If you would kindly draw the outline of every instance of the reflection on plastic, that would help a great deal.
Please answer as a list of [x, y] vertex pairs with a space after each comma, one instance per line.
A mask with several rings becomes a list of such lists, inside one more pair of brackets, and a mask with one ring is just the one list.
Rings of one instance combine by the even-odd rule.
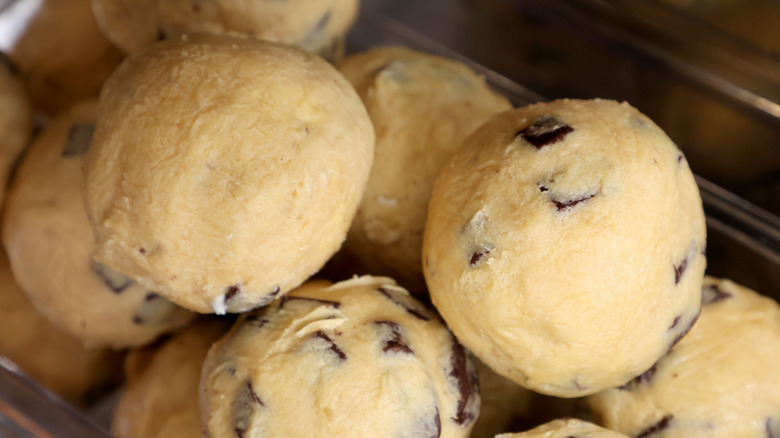
[[23, 374], [13, 362], [0, 356], [0, 435], [4, 438], [44, 438], [67, 437], [92, 438], [110, 438], [109, 434], [88, 421], [79, 413], [70, 407], [55, 395], [42, 388], [27, 376]]

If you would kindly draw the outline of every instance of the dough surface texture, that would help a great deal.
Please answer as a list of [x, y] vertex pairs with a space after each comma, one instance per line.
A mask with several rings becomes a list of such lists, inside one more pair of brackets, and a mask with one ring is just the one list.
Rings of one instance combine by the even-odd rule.
[[743, 437], [772, 438], [780, 436], [780, 304], [730, 280], [706, 277], [703, 286], [701, 316], [689, 334], [649, 370], [623, 387], [606, 391], [588, 398], [596, 422], [632, 436], [651, 436], [645, 431], [655, 431], [652, 437]]
[[437, 317], [389, 279], [381, 277], [357, 277], [332, 285], [320, 280], [307, 283], [292, 293], [266, 307], [241, 316], [236, 325], [210, 350], [203, 368], [201, 388], [201, 416], [211, 438], [243, 436], [296, 437], [368, 436], [375, 437], [467, 437], [479, 410], [479, 391], [476, 370], [467, 353]]
[[519, 433], [501, 434], [496, 436], [496, 438], [627, 438], [627, 436], [582, 420], [571, 418], [555, 420], [528, 431]]
[[163, 41], [127, 58], [106, 84], [101, 95], [96, 131], [85, 162], [87, 210], [97, 237], [96, 259], [186, 308], [203, 313], [241, 312], [263, 305], [293, 289], [322, 267], [343, 241], [365, 187], [373, 158], [374, 132], [365, 109], [351, 85], [326, 61], [301, 49], [257, 40], [209, 35], [198, 35]]
[[462, 343], [499, 374], [538, 392], [561, 397], [579, 397], [621, 385], [645, 371], [687, 332], [699, 313], [706, 230], [701, 200], [694, 178], [680, 150], [652, 121], [627, 104], [604, 100], [563, 100], [511, 110], [495, 116], [471, 135], [437, 178], [430, 204], [423, 245], [424, 273], [434, 305]]

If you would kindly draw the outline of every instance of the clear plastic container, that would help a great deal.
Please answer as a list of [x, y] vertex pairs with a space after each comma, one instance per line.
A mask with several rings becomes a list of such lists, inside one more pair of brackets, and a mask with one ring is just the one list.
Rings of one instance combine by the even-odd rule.
[[[348, 52], [360, 51], [376, 45], [401, 45], [463, 61], [485, 76], [491, 85], [504, 94], [516, 105], [537, 102], [547, 97], [602, 97], [625, 98], [653, 117], [650, 104], [639, 99], [642, 67], [633, 61], [661, 48], [651, 40], [614, 32], [627, 26], [622, 20], [629, 10], [622, 10], [609, 1], [567, 1], [547, 0], [543, 2], [427, 0], [365, 0], [361, 17], [348, 38]], [[731, 279], [780, 300], [780, 219], [765, 210], [699, 176], [698, 181], [707, 216], [708, 236], [708, 274]], [[118, 394], [108, 397], [87, 412], [77, 411], [29, 378], [10, 361], [0, 357], [0, 437], [107, 437], [111, 411]], [[732, 95], [721, 95], [718, 101], [735, 111], [739, 110], [770, 127], [777, 116], [770, 105], [764, 107], [733, 89]], [[709, 83], [715, 73], [705, 69], [688, 72], [688, 81], [698, 82], [703, 96], [716, 90], [724, 93], [732, 88]], [[582, 31], [607, 46], [591, 45], [573, 36]], [[766, 83], [756, 82], [751, 89], [754, 96], [776, 99], [760, 89]], [[681, 19], [682, 14], [666, 6], [653, 4], [652, 8]], [[652, 3], [622, 0], [638, 9], [630, 11], [642, 15], [639, 3]], [[523, 39], [535, 36], [551, 37], [534, 42]], [[599, 59], [598, 68], [586, 65], [588, 60]], [[658, 59], [677, 59], [670, 53]], [[569, 33], [565, 35], [555, 26], [563, 26]], [[515, 43], [524, 45], [521, 53]], [[593, 16], [597, 10], [605, 16]]]

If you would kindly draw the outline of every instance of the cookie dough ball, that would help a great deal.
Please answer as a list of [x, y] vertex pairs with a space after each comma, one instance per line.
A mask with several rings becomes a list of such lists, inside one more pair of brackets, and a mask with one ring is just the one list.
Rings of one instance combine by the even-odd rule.
[[11, 60], [0, 52], [0, 137], [4, 139], [0, 145], [0, 205], [2, 205], [6, 190], [6, 186], [13, 167], [19, 156], [30, 140], [32, 129], [32, 120], [29, 100], [18, 77], [18, 70]]
[[125, 362], [126, 388], [115, 410], [111, 425], [112, 433], [118, 438], [189, 438], [201, 436], [201, 426], [198, 405], [198, 388], [201, 369], [207, 353], [212, 344], [229, 330], [232, 319], [216, 318], [204, 318], [161, 345], [147, 347], [129, 352]]
[[491, 90], [480, 76], [461, 63], [399, 47], [385, 47], [354, 55], [346, 59], [338, 68], [355, 87], [367, 108], [377, 134], [375, 160], [379, 165], [373, 167], [366, 190], [344, 246], [346, 252], [363, 266], [363, 272], [390, 276], [414, 292], [425, 291], [421, 257], [422, 240], [428, 204], [434, 181], [448, 159], [468, 135], [492, 115], [512, 107], [507, 99]]
[[578, 419], [571, 418], [569, 419], [561, 419], [555, 420], [528, 431], [520, 433], [496, 435], [496, 438], [574, 438], [627, 438], [625, 435], [606, 429], [600, 427], [594, 424]]
[[373, 159], [374, 131], [365, 109], [351, 85], [326, 61], [301, 49], [269, 42], [223, 36], [198, 35], [163, 41], [127, 59], [107, 82], [102, 93], [96, 131], [85, 162], [87, 209], [97, 237], [95, 260], [125, 274], [187, 308], [204, 313], [238, 312], [261, 306], [293, 289], [322, 267], [342, 244], [363, 192]]
[[0, 355], [9, 359], [19, 366], [25, 373], [69, 402], [78, 406], [84, 406], [120, 380], [122, 354], [106, 349], [86, 349], [78, 339], [73, 337], [54, 326], [43, 316], [35, 308], [15, 282], [4, 251], [0, 251]]
[[479, 408], [479, 391], [476, 370], [462, 346], [439, 320], [390, 279], [379, 277], [357, 277], [331, 286], [321, 282], [309, 283], [266, 308], [243, 315], [229, 333], [210, 350], [203, 368], [201, 388], [201, 417], [211, 438], [243, 436], [283, 437], [294, 436], [319, 437], [346, 436], [396, 437], [467, 437]]
[[604, 100], [562, 100], [504, 112], [490, 120], [471, 135], [438, 177], [430, 203], [423, 248], [424, 271], [433, 302], [460, 341], [495, 371], [535, 391], [562, 397], [583, 396], [626, 383], [652, 366], [689, 328], [698, 314], [704, 266], [705, 225], [702, 204], [693, 176], [681, 152], [652, 121], [627, 104]]
[[702, 313], [692, 331], [652, 368], [623, 387], [609, 390], [591, 397], [589, 401], [596, 421], [605, 426], [633, 436], [649, 436], [651, 431], [665, 437], [780, 437], [780, 306], [773, 300], [732, 282], [708, 277], [704, 282], [702, 293]]
[[98, 28], [89, 0], [43, 0], [29, 3], [41, 3], [10, 49], [9, 55], [18, 66], [35, 108], [48, 115], [54, 115], [87, 98], [96, 97], [103, 83], [123, 58], [123, 54], [113, 46]]
[[108, 267], [92, 261], [94, 238], [84, 207], [82, 166], [95, 122], [97, 100], [84, 102], [63, 113], [34, 141], [19, 168], [10, 189], [4, 217], [3, 239], [16, 280], [38, 309], [56, 325], [91, 346], [109, 346], [117, 348], [146, 344], [162, 334], [189, 323], [194, 314], [175, 305]]
[[255, 38], [294, 45], [330, 58], [336, 58], [343, 53], [344, 37], [356, 18], [359, 8], [359, 0], [298, 0], [246, 2], [226, 0], [91, 0], [101, 28], [111, 41], [128, 53], [133, 53], [160, 39], [175, 37], [184, 34], [203, 32]]

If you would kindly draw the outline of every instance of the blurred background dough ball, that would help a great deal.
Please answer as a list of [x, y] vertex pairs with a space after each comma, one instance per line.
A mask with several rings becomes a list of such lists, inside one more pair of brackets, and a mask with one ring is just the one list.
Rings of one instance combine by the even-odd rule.
[[182, 332], [162, 342], [129, 351], [125, 363], [126, 384], [112, 419], [111, 429], [116, 438], [189, 438], [201, 436], [202, 429], [198, 410], [198, 388], [201, 369], [209, 348], [229, 329], [233, 320], [228, 318], [203, 317]]
[[461, 144], [465, 137], [491, 116], [512, 106], [507, 99], [490, 89], [483, 78], [465, 65], [455, 61], [399, 47], [383, 47], [352, 55], [337, 66], [356, 88], [366, 106], [377, 134], [375, 161], [366, 190], [344, 246], [344, 250], [362, 273], [388, 275], [415, 293], [426, 293], [421, 257], [423, 232], [427, 213], [427, 205], [435, 178], [447, 160]]
[[25, 3], [34, 9], [27, 23], [7, 50], [10, 57], [18, 67], [35, 109], [47, 115], [53, 115], [86, 98], [96, 97], [103, 83], [124, 56], [108, 40], [98, 28], [89, 0], [43, 0], [37, 4], [33, 1], [21, 0], [16, 3]]
[[589, 400], [596, 421], [604, 426], [634, 436], [650, 436], [643, 431], [653, 430], [665, 437], [775, 437], [780, 435], [780, 305], [773, 300], [728, 280], [706, 277], [702, 291], [702, 314], [690, 333], [652, 367], [627, 385], [592, 396]]
[[19, 366], [29, 376], [67, 401], [77, 406], [85, 406], [94, 401], [120, 382], [122, 373], [122, 354], [108, 349], [85, 348], [79, 340], [56, 327], [38, 312], [14, 280], [5, 252], [0, 251], [0, 355], [9, 359]]
[[321, 437], [341, 436], [370, 437], [467, 437], [479, 410], [479, 394], [477, 371], [465, 350], [436, 316], [388, 278], [363, 276], [331, 285], [321, 281], [309, 283], [267, 307], [240, 316], [238, 322], [209, 352], [203, 368], [201, 387], [201, 417], [210, 438], [245, 436], [285, 437], [294, 436]]
[[577, 437], [600, 438], [628, 438], [627, 436], [601, 427], [589, 422], [572, 418], [560, 419], [551, 421], [526, 432], [512, 433], [497, 435], [496, 438], [572, 438]]
[[294, 45], [331, 59], [340, 57], [344, 49], [344, 36], [357, 17], [360, 4], [359, 0], [295, 0], [273, 1], [197, 0], [91, 0], [101, 28], [110, 39], [127, 53], [132, 53], [158, 40], [186, 34], [202, 32], [255, 38]]
[[19, 156], [27, 145], [32, 134], [32, 116], [29, 99], [19, 79], [17, 67], [13, 63], [5, 54], [0, 53], [0, 136], [3, 140], [0, 146], [0, 206], [3, 202], [9, 178]]
[[241, 312], [263, 305], [288, 292], [319, 270], [342, 244], [363, 193], [373, 159], [374, 131], [364, 106], [348, 81], [324, 59], [293, 46], [230, 36], [201, 34], [162, 41], [128, 57], [109, 79], [102, 92], [96, 130], [85, 161], [87, 210], [97, 237], [96, 261], [107, 265], [185, 307], [201, 313]]
[[194, 315], [110, 268], [93, 261], [94, 238], [84, 205], [84, 180], [82, 168], [94, 128], [97, 100], [89, 100], [77, 105], [59, 115], [33, 142], [18, 169], [10, 189], [4, 214], [3, 243], [9, 255], [12, 269], [19, 284], [39, 310], [55, 324], [88, 345], [121, 348], [149, 343], [160, 335], [186, 325]]

